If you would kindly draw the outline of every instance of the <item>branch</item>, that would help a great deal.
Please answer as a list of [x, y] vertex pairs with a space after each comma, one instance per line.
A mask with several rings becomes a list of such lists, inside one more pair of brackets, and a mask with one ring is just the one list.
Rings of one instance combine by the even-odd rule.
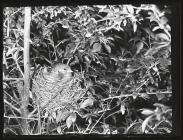
[[12, 119], [10, 118], [16, 119], [20, 119], [33, 120], [39, 120], [36, 118], [31, 118], [19, 117], [18, 116], [14, 117], [10, 116], [12, 117], [4, 115], [5, 118]]
[[3, 78], [3, 81], [21, 81], [25, 79], [22, 78]]
[[106, 113], [104, 112], [101, 116], [93, 126], [90, 131], [89, 133], [91, 133], [91, 132], [100, 120], [104, 115]]
[[[20, 93], [22, 102], [21, 108], [22, 114], [23, 119], [24, 118], [28, 118], [27, 115], [28, 117], [28, 112], [27, 108], [28, 104], [29, 91], [30, 87], [30, 46], [29, 42], [30, 38], [30, 30], [31, 14], [31, 7], [25, 7], [25, 11], [24, 28], [24, 55], [23, 53], [24, 57], [24, 88], [21, 94]], [[24, 135], [28, 135], [29, 133], [28, 128], [29, 126], [27, 120], [22, 120], [21, 124], [22, 124], [23, 129], [23, 133]]]
[[20, 109], [17, 108], [6, 100], [7, 99], [4, 99], [4, 103], [5, 103], [15, 110], [19, 113], [21, 114], [21, 113]]
[[[136, 92], [131, 93], [133, 94], [122, 95], [110, 97], [103, 99], [102, 101], [110, 100], [111, 99], [120, 98], [133, 96]], [[148, 94], [148, 95], [160, 93], [161, 94], [169, 94], [173, 93], [169, 91], [166, 91], [162, 92], [154, 92], [150, 93], [148, 92], [144, 94]], [[144, 93], [140, 93], [138, 94], [142, 94]], [[138, 91], [137, 89], [136, 91]]]

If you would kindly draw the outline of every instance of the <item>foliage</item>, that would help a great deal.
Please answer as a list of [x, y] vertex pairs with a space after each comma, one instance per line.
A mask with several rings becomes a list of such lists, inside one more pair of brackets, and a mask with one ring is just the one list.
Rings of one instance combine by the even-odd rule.
[[[73, 114], [64, 122], [49, 127], [54, 129], [49, 131], [49, 134], [76, 133], [89, 134], [87, 133], [110, 134], [132, 134], [151, 133], [155, 134], [160, 133], [170, 133], [172, 128], [171, 113], [172, 88], [171, 79], [171, 28], [169, 24], [171, 14], [170, 7], [162, 5], [158, 6], [150, 4], [143, 4], [139, 6], [129, 5], [104, 5], [82, 6], [52, 6], [32, 7], [31, 36], [30, 45], [31, 43], [31, 69], [40, 65], [50, 66], [56, 62], [69, 63], [72, 68], [76, 71], [84, 71], [88, 89], [87, 96], [83, 98], [80, 107], [80, 112]], [[21, 134], [19, 123], [21, 119], [18, 112], [19, 108], [20, 96], [17, 90], [17, 83], [10, 78], [23, 78], [23, 36], [24, 14], [24, 8], [20, 7], [6, 7], [4, 10], [4, 34], [3, 43], [4, 47], [3, 54], [3, 74], [4, 80], [3, 84], [5, 107], [5, 124], [4, 133]], [[30, 120], [30, 134], [38, 134], [38, 125], [35, 119]], [[30, 112], [36, 108], [30, 104]], [[14, 126], [11, 128], [12, 122]]]

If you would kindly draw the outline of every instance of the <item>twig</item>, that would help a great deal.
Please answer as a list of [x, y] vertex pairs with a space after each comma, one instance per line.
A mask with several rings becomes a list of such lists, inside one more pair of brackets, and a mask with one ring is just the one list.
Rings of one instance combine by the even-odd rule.
[[[163, 92], [150, 92], [152, 93], [147, 92], [146, 94], [150, 94], [148, 95], [160, 93], [161, 94], [171, 94], [173, 92], [169, 91], [165, 91]], [[142, 94], [144, 93], [139, 93]]]
[[38, 117], [38, 133], [42, 133], [41, 130], [41, 116], [40, 107], [38, 101], [37, 102], [38, 115], [39, 119]]
[[24, 75], [20, 67], [20, 65], [19, 65], [17, 60], [15, 60], [15, 62], [19, 70], [22, 75], [23, 78], [24, 76]]
[[9, 128], [5, 128], [4, 132], [5, 131], [8, 130], [12, 132], [16, 135], [18, 135], [16, 132]]
[[106, 119], [115, 114], [120, 112], [120, 110], [117, 111], [113, 113], [112, 113], [105, 118], [103, 119]]
[[3, 78], [3, 81], [16, 81], [25, 80], [23, 78]]
[[102, 117], [104, 116], [105, 112], [101, 115], [101, 116], [93, 126], [91, 129], [89, 133], [91, 133], [91, 132], [97, 124]]
[[16, 119], [20, 119], [33, 120], [38, 120], [38, 118], [29, 118], [21, 117], [15, 116], [17, 117], [12, 117], [4, 115], [4, 117], [9, 119], [13, 118]]
[[10, 31], [10, 19], [8, 14], [7, 21], [7, 37], [9, 37]]
[[[15, 97], [13, 97], [4, 90], [4, 92], [9, 98], [10, 96], [10, 99], [16, 103], [18, 105], [20, 104], [18, 103], [17, 102], [14, 98]], [[17, 99], [16, 96], [15, 98]], [[12, 92], [13, 92], [13, 91], [12, 90]]]
[[[8, 16], [11, 17], [15, 14], [21, 10], [23, 10], [21, 8], [19, 9], [10, 15]], [[6, 18], [3, 24], [6, 28], [7, 26], [5, 24], [8, 19], [9, 18]]]
[[7, 99], [4, 99], [4, 103], [5, 103], [15, 110], [21, 114], [21, 113], [20, 109], [17, 108], [6, 100]]
[[132, 94], [128, 94], [126, 95], [122, 95], [110, 97], [103, 99], [103, 101], [109, 100], [110, 99], [119, 98], [128, 97], [132, 96]]
[[[103, 99], [102, 101], [110, 100], [111, 99], [120, 98], [133, 96], [136, 92], [137, 91], [138, 91], [140, 87], [142, 87], [142, 85], [145, 85], [143, 84], [136, 90], [131, 94], [123, 95], [122, 95], [110, 97]], [[152, 94], [156, 94], [158, 93], [162, 94], [160, 93], [165, 94], [170, 94], [173, 92], [169, 91], [164, 91], [166, 92], [154, 92], [150, 93], [148, 92], [144, 94], [150, 94], [148, 95]], [[142, 94], [144, 93], [139, 93]]]
[[36, 108], [31, 112], [29, 113], [28, 117], [30, 117], [37, 111], [39, 110]]
[[139, 89], [140, 90], [141, 87], [146, 84], [149, 80], [148, 78], [147, 80], [142, 83], [132, 94], [136, 93]]

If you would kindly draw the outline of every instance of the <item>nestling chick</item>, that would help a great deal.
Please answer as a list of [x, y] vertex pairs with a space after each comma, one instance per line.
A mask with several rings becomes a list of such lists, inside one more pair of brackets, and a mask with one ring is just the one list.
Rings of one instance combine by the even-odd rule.
[[58, 64], [56, 65], [52, 68], [50, 72], [46, 72], [44, 73], [44, 77], [48, 80], [52, 81], [53, 82], [60, 82], [64, 83], [69, 82], [72, 78], [72, 72], [73, 72], [69, 66], [65, 64]]

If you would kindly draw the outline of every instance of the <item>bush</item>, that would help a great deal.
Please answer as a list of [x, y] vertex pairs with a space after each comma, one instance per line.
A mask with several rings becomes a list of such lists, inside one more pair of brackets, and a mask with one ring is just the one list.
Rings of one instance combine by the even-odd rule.
[[[58, 62], [63, 63], [68, 63], [76, 72], [83, 72], [88, 85], [88, 92], [86, 98], [83, 102], [80, 114], [76, 114], [76, 119], [70, 118], [66, 122], [49, 125], [51, 129], [49, 133], [43, 130], [42, 134], [48, 134], [77, 133], [86, 134], [90, 133], [105, 134], [128, 134], [135, 133], [133, 134], [149, 133], [147, 134], [170, 133], [172, 130], [172, 112], [171, 108], [172, 94], [171, 71], [171, 35], [170, 18], [171, 14], [170, 7], [162, 5], [158, 6], [150, 4], [143, 4], [137, 7], [133, 5], [109, 5], [77, 6], [61, 6], [33, 7], [32, 11], [30, 51], [31, 65], [31, 73], [33, 73], [33, 68], [39, 65], [48, 67]], [[17, 83], [11, 81], [15, 78], [23, 78], [23, 42], [24, 8], [6, 7], [4, 10], [4, 31], [3, 42], [4, 46], [3, 55], [3, 78], [4, 76], [3, 86], [5, 106], [4, 134], [21, 134], [21, 130], [19, 124], [21, 112], [19, 110], [20, 94], [17, 90]], [[30, 120], [30, 134], [38, 134], [38, 129], [37, 120]], [[30, 103], [29, 113], [35, 109], [36, 107]], [[68, 122], [71, 123], [68, 128]]]

